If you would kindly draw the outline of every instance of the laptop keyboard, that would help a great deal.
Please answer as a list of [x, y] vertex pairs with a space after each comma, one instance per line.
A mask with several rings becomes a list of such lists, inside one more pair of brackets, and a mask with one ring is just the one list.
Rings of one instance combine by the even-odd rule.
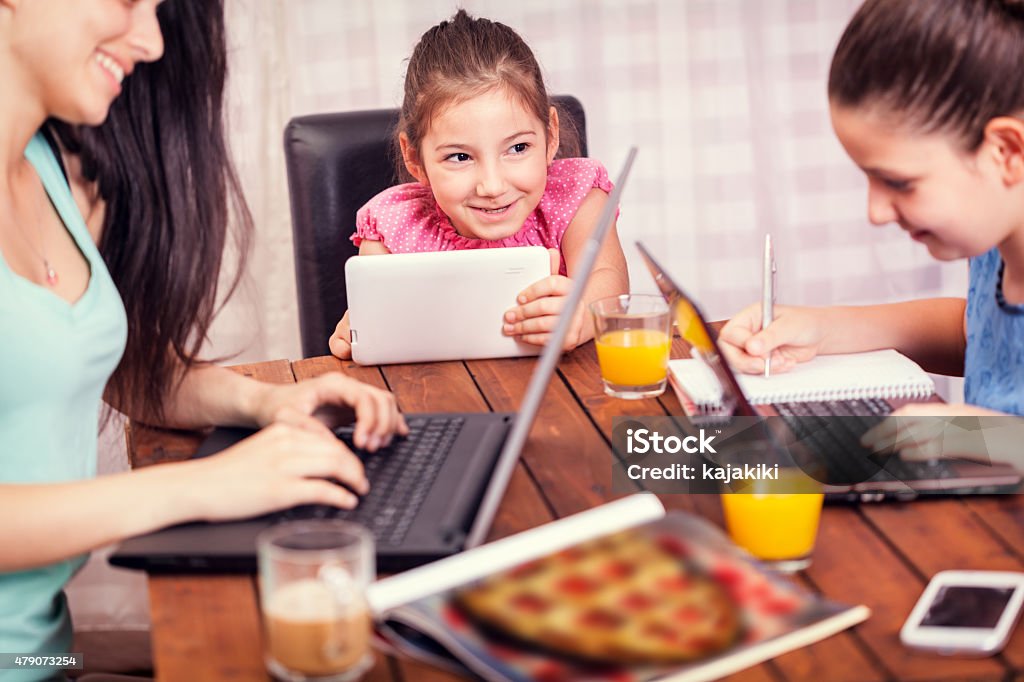
[[463, 417], [414, 417], [407, 420], [410, 431], [407, 437], [397, 438], [387, 447], [372, 453], [356, 448], [352, 442], [352, 431], [350, 427], [335, 432], [362, 461], [372, 490], [354, 510], [339, 509], [328, 505], [305, 505], [289, 509], [273, 515], [276, 521], [330, 518], [355, 522], [366, 526], [373, 534], [377, 543], [384, 545], [401, 545], [425, 500], [464, 423]]
[[882, 477], [905, 481], [954, 477], [953, 467], [946, 461], [908, 462], [896, 456], [874, 455], [861, 445], [859, 439], [868, 430], [882, 421], [893, 410], [886, 401], [875, 398], [810, 402], [779, 403], [772, 405], [798, 438], [823, 460], [828, 472], [829, 482], [850, 483], [865, 481], [877, 477], [882, 466]]

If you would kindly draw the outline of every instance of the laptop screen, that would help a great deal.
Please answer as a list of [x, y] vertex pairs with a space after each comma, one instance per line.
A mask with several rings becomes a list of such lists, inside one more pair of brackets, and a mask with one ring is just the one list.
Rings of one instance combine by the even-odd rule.
[[702, 360], [710, 369], [719, 386], [721, 396], [722, 414], [729, 416], [757, 416], [758, 412], [751, 406], [742, 391], [731, 368], [721, 352], [714, 334], [696, 304], [671, 278], [657, 262], [642, 243], [636, 242], [637, 246], [660, 291], [675, 312], [676, 323], [680, 336], [691, 345], [691, 355]]

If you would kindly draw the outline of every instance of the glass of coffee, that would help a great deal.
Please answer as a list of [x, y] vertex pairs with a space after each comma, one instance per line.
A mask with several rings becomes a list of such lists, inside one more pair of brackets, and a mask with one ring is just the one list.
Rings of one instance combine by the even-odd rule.
[[261, 533], [257, 540], [259, 561], [260, 599], [265, 635], [267, 668], [276, 678], [293, 682], [339, 682], [357, 679], [374, 664], [370, 648], [371, 621], [365, 597], [366, 588], [375, 576], [375, 553], [372, 535], [362, 526], [338, 520], [310, 520], [278, 524]]

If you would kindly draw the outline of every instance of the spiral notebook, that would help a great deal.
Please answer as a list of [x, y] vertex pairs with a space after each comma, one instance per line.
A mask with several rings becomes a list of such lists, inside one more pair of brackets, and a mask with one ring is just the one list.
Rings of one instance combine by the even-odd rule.
[[[766, 377], [759, 375], [737, 375], [738, 384], [751, 404], [757, 405], [774, 403], [856, 399], [861, 398], [923, 398], [934, 394], [934, 382], [915, 362], [894, 349], [861, 353], [818, 356], [809, 362], [797, 364], [791, 371]], [[722, 402], [723, 388], [712, 371], [702, 360], [694, 358], [669, 361], [670, 379], [683, 399], [691, 401], [694, 407], [702, 411], [717, 407]]]

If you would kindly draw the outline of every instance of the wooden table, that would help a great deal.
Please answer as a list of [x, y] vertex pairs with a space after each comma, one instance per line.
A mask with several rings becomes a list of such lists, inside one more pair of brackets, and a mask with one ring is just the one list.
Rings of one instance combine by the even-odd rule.
[[[1024, 680], [1024, 626], [1019, 627], [1002, 655], [986, 659], [947, 658], [908, 651], [898, 641], [898, 630], [930, 576], [943, 569], [1024, 570], [1024, 502], [1019, 494], [987, 498], [936, 500], [905, 504], [826, 507], [812, 567], [797, 579], [811, 589], [843, 602], [868, 604], [874, 614], [866, 623], [828, 639], [730, 677], [751, 682], [790, 680], [869, 682], [876, 680]], [[613, 417], [683, 414], [671, 391], [657, 400], [621, 401], [603, 395], [592, 343], [565, 356], [552, 382], [492, 530], [492, 537], [498, 538], [607, 501], [611, 496], [611, 451], [609, 445]], [[149, 580], [155, 669], [159, 680], [265, 680], [255, 581], [250, 577], [154, 577]], [[336, 369], [394, 392], [403, 411], [516, 411], [533, 368], [533, 359], [475, 361], [366, 368], [327, 357], [290, 362], [282, 360], [238, 367], [239, 371], [266, 381], [292, 382]], [[200, 436], [128, 426], [128, 446], [133, 465], [140, 466], [186, 458], [197, 446]], [[416, 681], [451, 680], [452, 676], [419, 664], [378, 655], [377, 665], [367, 679]], [[719, 499], [711, 495], [663, 495], [665, 507], [696, 512], [721, 525]]]

